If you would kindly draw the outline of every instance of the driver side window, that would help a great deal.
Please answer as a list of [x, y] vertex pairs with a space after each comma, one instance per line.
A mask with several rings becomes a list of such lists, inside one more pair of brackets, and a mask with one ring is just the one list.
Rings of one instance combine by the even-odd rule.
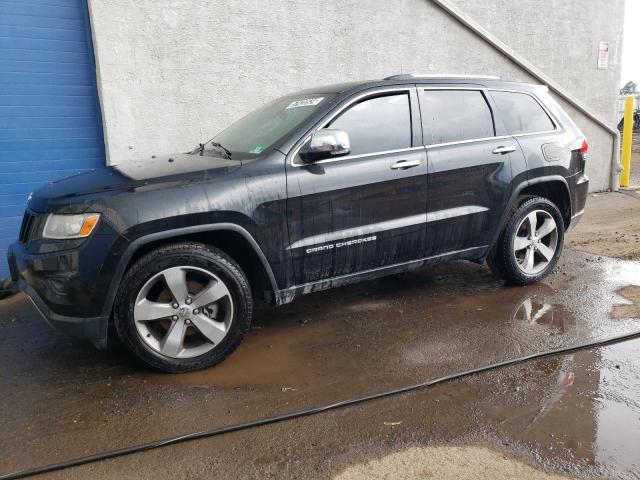
[[411, 119], [408, 93], [401, 93], [366, 99], [352, 106], [331, 122], [326, 128], [343, 130], [348, 134], [351, 145], [351, 155], [358, 155], [411, 148]]

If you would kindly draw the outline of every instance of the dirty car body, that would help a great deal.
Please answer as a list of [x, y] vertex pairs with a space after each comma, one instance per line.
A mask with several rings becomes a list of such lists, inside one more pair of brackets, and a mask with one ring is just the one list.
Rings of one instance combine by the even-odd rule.
[[[427, 78], [399, 75], [382, 80], [335, 85], [300, 92], [285, 100], [283, 110], [314, 107], [271, 145], [257, 145], [250, 153], [224, 152], [219, 148], [145, 159], [135, 164], [108, 166], [49, 184], [34, 192], [29, 200], [19, 239], [7, 252], [12, 275], [47, 320], [56, 327], [104, 347], [122, 279], [133, 264], [154, 249], [171, 242], [192, 241], [216, 247], [227, 254], [247, 276], [252, 292], [278, 305], [292, 301], [297, 295], [391, 274], [446, 260], [463, 259], [481, 262], [491, 255], [515, 208], [527, 197], [547, 198], [562, 214], [562, 232], [575, 223], [583, 212], [589, 182], [584, 173], [586, 142], [581, 132], [548, 93], [546, 87], [484, 78]], [[50, 215], [74, 215], [96, 213], [100, 218], [88, 237], [63, 239], [47, 238], [42, 234]], [[314, 159], [303, 158], [314, 134], [325, 131], [349, 134], [346, 148]], [[382, 109], [387, 120], [369, 119]], [[444, 116], [460, 120], [442, 127]], [[521, 101], [519, 116], [508, 110]], [[530, 123], [527, 109], [540, 118]], [[376, 132], [374, 144], [369, 141], [370, 132]]]

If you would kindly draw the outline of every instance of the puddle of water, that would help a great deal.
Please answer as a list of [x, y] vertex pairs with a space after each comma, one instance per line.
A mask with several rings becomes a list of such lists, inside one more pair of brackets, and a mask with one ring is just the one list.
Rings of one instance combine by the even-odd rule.
[[411, 380], [421, 380], [453, 371], [549, 349], [638, 329], [640, 287], [640, 276], [636, 274], [637, 266], [621, 262], [587, 262], [583, 281], [559, 279], [526, 287], [502, 287], [480, 267], [469, 264], [457, 264], [458, 269], [442, 275], [437, 268], [304, 297], [283, 308], [258, 310], [254, 327], [236, 352], [221, 364], [205, 371], [175, 376], [151, 375], [147, 378], [155, 383], [226, 388], [260, 387], [278, 390], [297, 391], [316, 383], [319, 378], [336, 392], [341, 390], [340, 384], [353, 386], [360, 378], [364, 387], [371, 377], [387, 376], [387, 386]]
[[[253, 328], [239, 349], [219, 366], [200, 372], [182, 375], [165, 375], [137, 369], [128, 357], [95, 352], [90, 346], [66, 341], [61, 335], [53, 335], [35, 313], [19, 312], [20, 322], [0, 324], [0, 388], [4, 393], [6, 435], [0, 439], [0, 449], [14, 456], [14, 467], [31, 464], [30, 449], [42, 450], [42, 439], [55, 439], [60, 456], [88, 444], [98, 448], [120, 446], [114, 439], [125, 439], [127, 444], [203, 428], [203, 424], [215, 426], [326, 403], [415, 382], [548, 349], [637, 330], [640, 263], [603, 260], [568, 252], [558, 272], [543, 283], [527, 287], [505, 287], [482, 266], [460, 262], [330, 291], [309, 295], [279, 309], [259, 309]], [[600, 358], [582, 361], [586, 366], [573, 367], [579, 354], [539, 365], [543, 378], [523, 367], [512, 392], [503, 392], [503, 396], [530, 406], [518, 421], [511, 418], [511, 409], [495, 409], [501, 416], [494, 419], [514, 435], [519, 431], [534, 441], [540, 430], [548, 443], [548, 432], [562, 425], [575, 453], [595, 461], [596, 432], [600, 429], [601, 444], [608, 446], [599, 455], [621, 455], [620, 466], [630, 455], [622, 446], [610, 447], [615, 435], [591, 420], [575, 421], [578, 410], [592, 419], [595, 411], [614, 411], [619, 397], [607, 397], [594, 408], [592, 398], [577, 400], [600, 388]], [[631, 415], [620, 420], [603, 420], [603, 425], [632, 423]], [[486, 385], [477, 395], [491, 395], [496, 385]], [[187, 419], [180, 412], [196, 412]], [[493, 395], [494, 405], [504, 399]]]
[[[215, 368], [167, 377], [166, 374], [152, 374], [149, 379], [156, 382], [192, 386], [213, 386], [223, 388], [244, 388], [248, 386], [275, 387], [285, 391], [298, 388], [308, 383], [310, 372], [305, 368], [304, 359], [296, 350], [296, 345], [302, 342], [311, 342], [318, 335], [322, 335], [323, 325], [305, 326], [288, 325], [288, 329], [280, 325], [270, 325], [268, 327], [253, 328], [234, 354]], [[290, 331], [291, 328], [296, 329], [295, 334]]]
[[614, 466], [620, 471], [635, 471], [640, 475], [640, 341], [621, 343], [613, 347], [601, 349], [601, 362], [597, 396], [595, 448], [596, 460], [600, 463]]
[[[617, 478], [640, 478], [640, 343], [640, 339], [610, 346], [577, 352], [573, 354], [553, 357], [494, 372], [479, 378], [483, 391], [491, 392], [474, 406], [479, 425], [491, 425], [507, 445], [514, 444], [517, 450], [551, 466], [569, 465], [582, 475], [611, 475]], [[457, 395], [457, 387], [452, 385], [449, 393], [453, 396]]]

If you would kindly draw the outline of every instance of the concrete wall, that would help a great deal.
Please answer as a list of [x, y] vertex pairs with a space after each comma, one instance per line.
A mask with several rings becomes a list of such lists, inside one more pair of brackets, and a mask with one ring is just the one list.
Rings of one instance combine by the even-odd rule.
[[[239, 2], [228, 0], [89, 0], [109, 161], [114, 165], [154, 154], [188, 150], [261, 103], [291, 91], [334, 82], [381, 77], [400, 72], [495, 74], [510, 78], [532, 81], [523, 71], [428, 0], [351, 0], [319, 2], [315, 0], [250, 0]], [[455, 4], [563, 85], [613, 124], [617, 92], [624, 0], [524, 0], [455, 0]], [[591, 153], [589, 168], [593, 190], [607, 189], [612, 150], [611, 135], [573, 109], [567, 108], [590, 139]], [[609, 41], [612, 51], [609, 71], [596, 70], [598, 41]]]
[[[603, 119], [615, 127], [618, 123], [616, 108], [620, 83], [624, 14], [624, 0], [582, 0], [493, 0], [489, 1], [469, 0], [452, 0], [455, 5], [552, 78]], [[589, 139], [590, 151], [587, 173], [591, 178], [591, 191], [608, 189], [613, 142], [612, 136], [564, 101], [559, 100], [564, 109], [568, 112]], [[598, 49], [600, 41], [609, 42], [610, 48], [609, 70], [597, 70]]]

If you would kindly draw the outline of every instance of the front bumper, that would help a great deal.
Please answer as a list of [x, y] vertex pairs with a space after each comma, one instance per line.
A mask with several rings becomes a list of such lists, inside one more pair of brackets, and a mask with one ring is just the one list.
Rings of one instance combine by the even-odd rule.
[[85, 314], [91, 310], [86, 278], [78, 273], [78, 251], [69, 251], [48, 255], [33, 255], [26, 252], [22, 245], [15, 243], [9, 247], [7, 257], [12, 279], [31, 300], [36, 308], [50, 325], [75, 337], [90, 340], [100, 348], [104, 348], [106, 344], [107, 331], [109, 316]]
[[68, 334], [78, 338], [90, 340], [100, 348], [106, 348], [106, 337], [105, 333], [107, 329], [109, 317], [92, 317], [88, 318], [80, 317], [73, 317], [56, 314], [50, 309], [47, 306], [42, 299], [35, 291], [20, 278], [18, 285], [20, 289], [26, 294], [47, 323], [53, 327]]

